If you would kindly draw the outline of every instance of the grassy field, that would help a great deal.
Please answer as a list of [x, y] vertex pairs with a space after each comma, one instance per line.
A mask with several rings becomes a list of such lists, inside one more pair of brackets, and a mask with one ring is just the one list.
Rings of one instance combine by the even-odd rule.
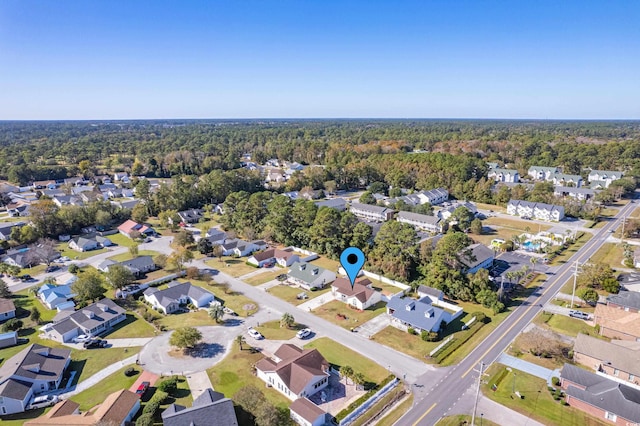
[[207, 370], [213, 386], [215, 390], [222, 393], [227, 397], [232, 398], [235, 393], [241, 388], [248, 385], [253, 385], [262, 391], [266, 398], [272, 403], [281, 408], [288, 408], [291, 402], [284, 396], [274, 389], [265, 388], [265, 383], [259, 379], [252, 373], [254, 365], [264, 357], [261, 353], [250, 353], [248, 345], [244, 344], [244, 350], [241, 351], [238, 345], [234, 344], [231, 351], [222, 361], [212, 368]]
[[19, 275], [28, 274], [32, 276], [37, 275], [44, 273], [46, 269], [46, 265], [42, 264], [40, 264], [32, 267], [28, 267], [24, 268], [21, 269]]
[[259, 274], [243, 280], [246, 283], [255, 286], [263, 284], [275, 279], [278, 276], [282, 274], [286, 274], [287, 269], [276, 268], [275, 270], [266, 272], [262, 272]]
[[591, 234], [586, 233], [581, 236], [577, 241], [568, 248], [564, 250], [561, 254], [553, 259], [550, 263], [550, 265], [560, 265], [566, 263], [570, 257], [574, 255], [578, 250], [592, 238]]
[[395, 407], [386, 415], [380, 419], [377, 423], [378, 426], [392, 426], [412, 407], [414, 398], [413, 394], [409, 394], [409, 396], [403, 401]]
[[506, 208], [498, 205], [489, 204], [481, 203], [475, 203], [477, 208], [479, 209], [486, 210], [492, 210], [496, 212], [501, 212], [506, 213]]
[[371, 278], [367, 277], [372, 283], [373, 288], [377, 290], [377, 291], [381, 291], [386, 292], [390, 294], [395, 294], [403, 290], [399, 287], [384, 283], [383, 282], [376, 279]]
[[69, 248], [68, 242], [62, 242], [57, 245], [57, 250], [60, 252], [61, 256], [66, 256], [72, 259], [76, 259], [83, 260], [96, 255], [108, 252], [108, 248], [104, 248], [82, 252], [77, 251]]
[[[309, 300], [322, 295], [330, 291], [330, 285], [321, 290], [311, 291], [307, 291], [298, 287], [291, 286], [285, 285], [279, 285], [272, 287], [268, 290], [269, 293], [290, 303], [294, 305], [298, 305], [303, 303]], [[297, 299], [297, 295], [303, 292], [305, 292], [309, 298], [307, 299]]]
[[[228, 307], [236, 312], [239, 316], [247, 316], [257, 312], [258, 308], [257, 303], [240, 292], [236, 292], [229, 290], [229, 292], [225, 293], [224, 289], [217, 285], [207, 285], [204, 281], [196, 280], [179, 279], [178, 281], [183, 282], [189, 281], [193, 284], [199, 286], [215, 295], [220, 300], [224, 301], [224, 306]], [[244, 309], [245, 305], [253, 305], [255, 309], [247, 311]]]
[[545, 313], [541, 313], [535, 317], [534, 322], [535, 323], [542, 326], [546, 326], [550, 329], [558, 333], [576, 337], [580, 333], [592, 335], [596, 335], [595, 329], [582, 320], [568, 317], [561, 315], [556, 315]]
[[[342, 302], [334, 300], [319, 307], [313, 310], [313, 313], [317, 316], [329, 321], [344, 328], [349, 329], [360, 325], [385, 312], [386, 312], [386, 303], [380, 302], [366, 310], [360, 311], [351, 308], [346, 304]], [[339, 314], [346, 316], [346, 319], [337, 318]]]
[[590, 258], [590, 262], [597, 263], [604, 263], [611, 266], [612, 268], [616, 268], [625, 267], [622, 263], [624, 258], [622, 246], [620, 244], [608, 243], [604, 243], [600, 249]]
[[496, 226], [522, 232], [527, 232], [527, 228], [529, 233], [536, 233], [540, 231], [546, 231], [552, 227], [549, 225], [543, 224], [538, 221], [514, 219], [499, 217], [489, 217], [483, 221], [483, 225], [489, 225]]
[[133, 365], [129, 365], [110, 375], [92, 387], [72, 397], [71, 400], [80, 404], [80, 410], [85, 411], [104, 401], [105, 397], [109, 394], [122, 389], [129, 389], [137, 379], [138, 374], [131, 377], [128, 377], [123, 374], [126, 368], [132, 367], [141, 372], [140, 368]]
[[[494, 364], [487, 371], [490, 378], [482, 387], [484, 395], [497, 402], [523, 414], [528, 417], [547, 425], [570, 426], [590, 426], [603, 425], [603, 422], [590, 416], [583, 412], [569, 406], [564, 406], [554, 400], [548, 390], [546, 381], [521, 371], [509, 372], [500, 383], [496, 382], [506, 368], [503, 364]], [[520, 399], [515, 398], [512, 393], [514, 387], [524, 398]], [[498, 384], [495, 392], [491, 390], [491, 384]]]
[[244, 258], [234, 258], [227, 256], [223, 256], [220, 261], [216, 258], [217, 259], [212, 259], [205, 262], [207, 265], [215, 269], [218, 269], [223, 272], [236, 278], [251, 272], [255, 272], [257, 268], [251, 265], [247, 265]]
[[145, 274], [145, 278], [140, 280], [136, 281], [140, 283], [145, 283], [153, 280], [161, 278], [165, 276], [173, 274], [172, 273], [172, 272], [165, 269], [159, 269], [159, 270], [148, 272]]
[[[133, 259], [133, 256], [128, 252], [120, 254], [110, 257], [108, 258], [116, 262], [120, 262], [129, 260]], [[139, 250], [138, 256], [152, 256], [152, 257], [157, 255], [161, 253], [155, 251], [149, 250]]]
[[429, 360], [425, 357], [428, 356], [429, 352], [442, 343], [441, 341], [435, 342], [431, 342], [423, 341], [419, 335], [412, 335], [407, 332], [398, 329], [392, 326], [388, 326], [373, 336], [370, 339], [412, 356], [425, 362], [429, 362]]
[[311, 262], [313, 264], [329, 270], [335, 272], [337, 271], [340, 266], [339, 262], [328, 258], [324, 256], [320, 256], [319, 258]]
[[133, 240], [119, 233], [111, 235], [107, 237], [115, 244], [119, 246], [130, 247], [136, 245], [137, 243]]
[[291, 328], [281, 327], [279, 321], [269, 321], [271, 322], [262, 323], [259, 327], [255, 327], [266, 339], [275, 340], [288, 340], [296, 336], [297, 331], [301, 329], [306, 328], [306, 325], [297, 323]]
[[359, 372], [363, 374], [368, 382], [379, 383], [383, 380], [390, 374], [386, 369], [367, 358], [344, 346], [328, 338], [324, 337], [315, 340], [305, 345], [304, 348], [316, 348], [323, 356], [329, 362], [334, 365], [340, 367], [350, 365], [356, 373]]
[[[444, 417], [436, 423], [436, 426], [461, 426], [470, 425], [472, 418], [470, 415], [456, 415]], [[476, 417], [476, 424], [482, 426], [500, 426], [500, 425], [487, 419], [483, 418], [479, 412]]]
[[78, 383], [97, 373], [108, 366], [137, 353], [141, 349], [138, 347], [130, 348], [109, 348], [86, 350], [72, 350], [72, 360], [68, 370], [73, 370], [80, 371], [80, 375], [73, 379]]
[[209, 316], [207, 310], [199, 310], [196, 312], [183, 313], [163, 315], [163, 318], [158, 322], [171, 330], [181, 327], [213, 326], [216, 325], [215, 321]]
[[522, 233], [509, 228], [504, 228], [497, 226], [493, 225], [489, 226], [483, 223], [484, 229], [484, 233], [480, 235], [470, 234], [470, 237], [475, 241], [483, 244], [489, 246], [492, 240], [497, 238], [502, 239], [506, 241], [511, 240], [515, 234], [520, 234]]
[[114, 331], [111, 332], [105, 337], [110, 338], [124, 338], [147, 337], [155, 337], [154, 327], [134, 313], [128, 312], [126, 315], [127, 319], [114, 327]]

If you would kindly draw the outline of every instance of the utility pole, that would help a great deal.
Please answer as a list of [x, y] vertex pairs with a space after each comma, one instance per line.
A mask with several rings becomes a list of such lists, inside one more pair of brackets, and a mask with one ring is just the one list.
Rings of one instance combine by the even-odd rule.
[[482, 361], [480, 364], [480, 370], [478, 378], [478, 382], [474, 404], [474, 406], [472, 414], [472, 419], [471, 426], [475, 426], [475, 416], [477, 408], [477, 405], [479, 394], [481, 382], [482, 380], [484, 363]]
[[624, 230], [626, 222], [626, 216], [622, 218], [622, 229], [620, 237], [621, 241], [624, 242]]
[[573, 289], [570, 308], [573, 309], [575, 294], [577, 280], [578, 270], [578, 264], [577, 260], [574, 264], [574, 274]]

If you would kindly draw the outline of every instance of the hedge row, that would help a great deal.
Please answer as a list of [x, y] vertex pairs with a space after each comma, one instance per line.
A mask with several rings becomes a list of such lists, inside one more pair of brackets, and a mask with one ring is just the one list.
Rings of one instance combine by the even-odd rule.
[[481, 328], [486, 324], [481, 321], [475, 321], [467, 330], [459, 332], [457, 337], [453, 339], [439, 351], [435, 355], [433, 357], [439, 364], [467, 341]]
[[345, 418], [349, 414], [355, 410], [361, 405], [374, 395], [377, 391], [385, 386], [397, 377], [394, 375], [389, 375], [380, 383], [368, 391], [355, 401], [351, 403], [348, 407], [339, 412], [335, 418], [339, 422]]

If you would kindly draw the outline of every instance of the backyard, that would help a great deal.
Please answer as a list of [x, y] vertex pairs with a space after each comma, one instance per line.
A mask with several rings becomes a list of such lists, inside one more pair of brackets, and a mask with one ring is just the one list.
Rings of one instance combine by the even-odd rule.
[[157, 322], [170, 330], [174, 330], [180, 327], [214, 326], [216, 323], [208, 314], [207, 310], [200, 309], [195, 312], [183, 313], [177, 313], [166, 315], [162, 315], [162, 319]]
[[[303, 303], [309, 300], [325, 294], [330, 291], [330, 286], [325, 287], [324, 289], [313, 291], [307, 291], [301, 288], [282, 284], [269, 288], [268, 291], [269, 293], [294, 305], [298, 305]], [[297, 295], [302, 293], [306, 293], [308, 297], [307, 299], [297, 299]]]
[[380, 302], [363, 311], [359, 311], [340, 301], [334, 300], [314, 309], [313, 313], [317, 316], [329, 321], [344, 328], [349, 329], [356, 327], [385, 312], [386, 312], [386, 302]]
[[340, 265], [338, 261], [330, 259], [324, 256], [321, 256], [317, 259], [309, 263], [311, 263], [317, 266], [324, 268], [333, 272], [337, 272]]

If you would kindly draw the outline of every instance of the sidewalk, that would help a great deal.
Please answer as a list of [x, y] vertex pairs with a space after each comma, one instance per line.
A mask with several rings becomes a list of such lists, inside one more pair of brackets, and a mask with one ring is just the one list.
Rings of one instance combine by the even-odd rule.
[[282, 284], [282, 282], [276, 279], [275, 279], [262, 284], [255, 287], [260, 288], [266, 290], [275, 287], [281, 284]]
[[[334, 296], [329, 292], [321, 296], [319, 296], [301, 304], [296, 307], [304, 311], [309, 312], [316, 308], [317, 308], [328, 302], [335, 300]], [[304, 289], [300, 289], [300, 292], [304, 292]]]
[[507, 354], [503, 352], [496, 361], [497, 362], [532, 375], [538, 377], [547, 381], [549, 385], [552, 385], [551, 379], [554, 376], [560, 377], [560, 373], [559, 369], [551, 370], [527, 361], [525, 361]]
[[76, 385], [71, 391], [59, 394], [59, 399], [66, 399], [75, 395], [95, 385], [110, 375], [124, 367], [131, 364], [135, 364], [138, 355], [136, 354], [130, 357], [105, 367], [104, 369]]

